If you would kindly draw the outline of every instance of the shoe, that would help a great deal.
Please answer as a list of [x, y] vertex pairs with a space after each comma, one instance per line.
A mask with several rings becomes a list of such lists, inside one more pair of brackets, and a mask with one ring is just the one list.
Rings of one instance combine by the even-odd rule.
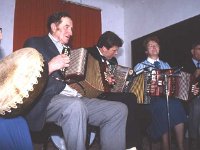
[[131, 147], [133, 148], [125, 149], [128, 150], [137, 150], [136, 147]]

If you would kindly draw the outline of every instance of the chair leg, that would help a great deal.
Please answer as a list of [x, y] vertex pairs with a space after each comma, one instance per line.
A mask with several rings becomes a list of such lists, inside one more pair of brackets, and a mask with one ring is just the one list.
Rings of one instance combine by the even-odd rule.
[[48, 139], [43, 143], [42, 150], [47, 150], [48, 148], [48, 144], [50, 140], [50, 137], [48, 137]]
[[86, 144], [86, 150], [89, 150], [90, 144], [90, 132], [87, 133]]
[[[99, 136], [99, 131], [100, 133], [99, 129], [100, 131], [99, 127], [90, 125], [88, 124], [87, 128], [87, 132], [86, 145], [86, 149], [89, 150], [89, 149], [94, 141], [95, 141], [96, 137]], [[95, 133], [95, 137], [91, 137], [92, 132], [93, 133]], [[93, 140], [91, 144], [90, 142], [91, 138], [95, 138], [93, 139], [91, 140]]]
[[153, 148], [152, 144], [153, 146], [151, 138], [149, 136], [149, 149], [152, 150], [152, 146]]

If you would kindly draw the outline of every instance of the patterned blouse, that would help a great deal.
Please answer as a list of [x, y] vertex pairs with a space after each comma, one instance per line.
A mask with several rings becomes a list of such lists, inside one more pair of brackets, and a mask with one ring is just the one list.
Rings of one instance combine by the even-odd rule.
[[156, 68], [154, 64], [155, 61], [158, 61], [160, 64], [160, 69], [170, 69], [171, 68], [168, 63], [158, 59], [156, 60], [154, 60], [148, 57], [145, 61], [142, 62], [137, 64], [134, 68], [134, 71], [137, 72], [144, 69], [151, 71], [151, 70]]

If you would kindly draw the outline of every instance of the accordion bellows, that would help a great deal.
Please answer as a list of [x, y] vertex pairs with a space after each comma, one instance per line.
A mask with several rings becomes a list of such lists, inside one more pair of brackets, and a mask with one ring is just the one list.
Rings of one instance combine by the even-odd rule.
[[97, 97], [100, 94], [104, 92], [104, 88], [103, 81], [100, 70], [99, 62], [93, 57], [89, 54], [88, 54], [86, 67], [85, 78], [84, 80], [79, 82], [79, 84], [76, 83], [70, 84], [71, 87], [75, 89], [81, 94], [86, 97], [91, 98]]

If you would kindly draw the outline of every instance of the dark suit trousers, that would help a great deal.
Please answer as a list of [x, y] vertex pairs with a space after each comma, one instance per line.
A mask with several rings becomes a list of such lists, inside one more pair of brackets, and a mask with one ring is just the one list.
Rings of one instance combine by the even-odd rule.
[[134, 94], [130, 93], [104, 93], [100, 95], [97, 98], [104, 99], [111, 101], [116, 101], [121, 102], [127, 105], [128, 109], [128, 114], [126, 130], [126, 148], [137, 147], [138, 150], [140, 149], [142, 140], [142, 132], [147, 125], [150, 121], [150, 117], [149, 114], [146, 109], [142, 106], [138, 104], [137, 105], [136, 97]]

